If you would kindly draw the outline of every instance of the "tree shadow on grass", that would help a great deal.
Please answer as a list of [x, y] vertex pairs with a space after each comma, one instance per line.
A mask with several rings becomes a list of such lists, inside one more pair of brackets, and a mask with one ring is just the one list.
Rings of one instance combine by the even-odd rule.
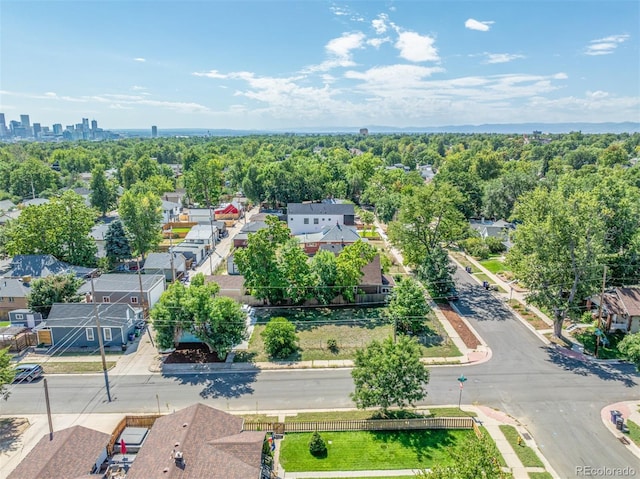
[[257, 380], [258, 370], [254, 370], [234, 373], [229, 373], [222, 371], [216, 371], [206, 374], [181, 374], [163, 373], [163, 377], [172, 378], [180, 385], [203, 386], [199, 394], [204, 399], [226, 398], [231, 399], [253, 394], [254, 390], [253, 383]]
[[457, 444], [457, 439], [449, 430], [443, 430], [432, 429], [428, 430], [402, 431], [371, 431], [370, 434], [374, 437], [376, 441], [381, 443], [385, 446], [390, 443], [400, 443], [404, 448], [412, 451], [418, 461], [433, 460], [434, 458], [433, 451], [446, 449]]
[[563, 347], [545, 346], [544, 348], [549, 356], [548, 361], [574, 374], [582, 376], [595, 376], [605, 381], [617, 381], [621, 382], [627, 387], [633, 387], [637, 385], [638, 374], [633, 365], [621, 363], [615, 364], [596, 362], [589, 359], [569, 356], [569, 352], [563, 351]]

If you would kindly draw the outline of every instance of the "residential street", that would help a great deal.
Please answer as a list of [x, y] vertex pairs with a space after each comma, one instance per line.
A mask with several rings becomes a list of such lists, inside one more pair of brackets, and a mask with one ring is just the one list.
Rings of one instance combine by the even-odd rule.
[[[462, 373], [469, 378], [463, 393], [462, 404], [482, 404], [507, 412], [520, 421], [533, 435], [541, 450], [562, 478], [578, 477], [575, 466], [610, 467], [637, 467], [637, 460], [602, 424], [599, 411], [609, 403], [626, 400], [636, 400], [640, 396], [639, 379], [632, 366], [585, 363], [567, 357], [544, 345], [539, 338], [510, 314], [501, 300], [475, 283], [462, 269], [455, 275], [461, 297], [456, 305], [493, 350], [491, 361], [471, 366], [432, 367], [426, 405], [457, 404], [459, 389], [456, 378]], [[258, 412], [353, 407], [348, 395], [353, 388], [349, 370], [341, 369], [319, 370], [227, 371], [211, 373], [110, 375], [113, 403], [106, 403], [103, 376], [50, 375], [48, 379], [53, 413], [104, 413], [169, 412], [200, 401], [224, 410]], [[0, 414], [46, 413], [42, 382], [15, 386], [8, 401], [0, 403]]]

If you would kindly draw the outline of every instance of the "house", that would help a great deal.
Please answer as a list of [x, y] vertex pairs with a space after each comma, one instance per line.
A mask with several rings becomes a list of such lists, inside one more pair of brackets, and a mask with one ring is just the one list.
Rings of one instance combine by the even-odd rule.
[[50, 201], [49, 199], [45, 198], [35, 198], [31, 199], [28, 199], [19, 204], [23, 208], [25, 208], [29, 206], [38, 206], [49, 203]]
[[[628, 333], [636, 333], [640, 332], [640, 287], [618, 287], [611, 291], [605, 292], [602, 304], [602, 326], [606, 332], [622, 331]], [[600, 306], [600, 296], [598, 295], [591, 299], [591, 305]]]
[[395, 285], [395, 282], [391, 276], [383, 274], [380, 260], [380, 256], [376, 255], [370, 263], [362, 267], [361, 271], [363, 274], [358, 287], [363, 293], [370, 295], [388, 295]]
[[25, 309], [17, 309], [9, 312], [8, 316], [11, 326], [21, 326], [29, 328], [33, 328], [43, 322], [42, 314], [37, 312], [32, 311], [29, 309], [23, 308]]
[[148, 253], [144, 266], [142, 269], [145, 274], [157, 274], [164, 275], [167, 282], [182, 278], [186, 271], [186, 259], [183, 254], [174, 252], [168, 252], [166, 253]]
[[199, 224], [192, 227], [186, 235], [183, 243], [187, 243], [204, 245], [207, 250], [211, 249], [217, 240], [218, 234], [216, 226], [211, 224]]
[[14, 210], [17, 206], [10, 200], [6, 199], [7, 200], [1, 200], [0, 203], [0, 212], [6, 212]]
[[240, 303], [256, 306], [264, 304], [263, 300], [254, 298], [246, 290], [244, 286], [244, 276], [238, 274], [234, 275], [226, 274], [228, 275], [219, 275], [205, 276], [205, 282], [213, 282], [219, 285], [219, 289], [218, 296], [228, 297]]
[[[321, 232], [297, 235], [296, 238], [302, 245], [306, 254], [313, 255], [318, 251], [321, 245], [328, 244], [339, 244], [345, 246], [356, 242], [362, 239], [355, 228], [338, 224], [331, 226], [327, 225]], [[365, 238], [363, 241], [367, 241]]]
[[184, 203], [184, 199], [186, 195], [186, 189], [178, 189], [173, 192], [165, 192], [162, 196], [163, 200], [182, 205]]
[[[98, 277], [93, 280], [93, 288], [95, 292], [95, 300], [99, 303], [108, 303], [129, 304], [135, 307], [144, 307], [143, 301], [150, 308], [157, 302], [162, 294], [165, 290], [165, 279], [164, 275], [152, 274], [124, 274], [104, 274]], [[92, 294], [92, 288], [90, 283], [86, 283], [77, 291], [83, 295]]]
[[238, 219], [242, 217], [244, 213], [244, 209], [242, 204], [238, 201], [232, 201], [232, 202], [224, 204], [214, 210], [215, 218], [221, 220]]
[[249, 235], [256, 232], [268, 227], [267, 223], [264, 221], [251, 221], [244, 225], [240, 230], [233, 238], [233, 247], [235, 248], [246, 247], [247, 245]]
[[168, 223], [178, 221], [181, 209], [181, 204], [165, 200], [162, 200], [162, 207], [163, 223]]
[[293, 236], [306, 233], [316, 233], [322, 231], [326, 226], [339, 224], [342, 225], [355, 226], [355, 214], [354, 205], [350, 203], [288, 203], [287, 222]]
[[78, 188], [73, 188], [72, 191], [83, 198], [84, 202], [87, 207], [91, 207], [91, 196], [92, 190], [89, 189], [84, 187], [80, 187]]
[[0, 212], [0, 226], [5, 225], [10, 221], [19, 217], [21, 213], [21, 210], [14, 210], [5, 212], [4, 213]]
[[206, 208], [189, 208], [187, 215], [188, 215], [188, 221], [190, 222], [204, 224], [211, 224], [212, 220], [214, 220], [214, 213], [212, 209]]
[[[99, 343], [95, 312], [96, 305], [92, 303], [54, 303], [46, 320], [36, 328], [40, 342], [54, 346], [59, 344], [64, 345], [64, 350], [81, 348], [98, 349]], [[142, 319], [142, 310], [133, 308], [130, 304], [117, 303], [111, 304], [100, 302], [97, 306], [103, 343], [105, 347], [115, 346], [119, 348], [122, 344], [126, 344], [130, 334], [134, 333], [136, 322]]]
[[0, 278], [0, 319], [6, 320], [8, 318], [11, 311], [27, 309], [27, 298], [30, 293], [30, 283], [16, 278]]
[[469, 223], [471, 228], [478, 232], [481, 238], [484, 239], [488, 237], [494, 237], [507, 240], [509, 235], [509, 230], [514, 229], [514, 224], [501, 220], [496, 221], [486, 220], [484, 218], [480, 220], [470, 220]]
[[43, 278], [51, 275], [66, 274], [73, 273], [79, 278], [88, 278], [97, 274], [97, 269], [71, 265], [59, 260], [52, 255], [16, 255], [11, 259], [10, 271], [6, 272], [4, 277], [15, 278]]
[[265, 438], [265, 432], [243, 431], [243, 419], [202, 404], [195, 404], [166, 416], [158, 418], [153, 425], [127, 474], [127, 479], [173, 478], [188, 479], [266, 479], [271, 478], [271, 468], [263, 463], [262, 451]]
[[[74, 426], [63, 430], [56, 431], [51, 439], [48, 434], [43, 437], [8, 476], [7, 479], [49, 479], [72, 478], [89, 478], [91, 473], [98, 470], [107, 457], [107, 444], [111, 435], [81, 426]], [[103, 476], [93, 476], [97, 479]]]

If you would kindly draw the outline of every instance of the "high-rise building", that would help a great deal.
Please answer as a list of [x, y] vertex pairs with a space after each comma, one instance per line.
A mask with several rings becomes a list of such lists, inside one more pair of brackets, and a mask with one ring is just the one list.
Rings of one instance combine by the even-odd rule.
[[89, 119], [87, 118], [82, 118], [82, 130], [85, 131], [89, 131]]
[[33, 126], [33, 134], [34, 138], [39, 138], [41, 134], [42, 129], [40, 123], [34, 123]]
[[57, 136], [62, 135], [63, 131], [63, 129], [61, 124], [57, 123], [58, 124], [53, 124], [53, 134]]
[[6, 137], [8, 136], [8, 132], [4, 113], [0, 113], [0, 137]]
[[91, 131], [94, 132], [96, 131], [98, 127], [98, 123], [95, 119], [91, 121]]
[[31, 128], [29, 115], [20, 115], [20, 122], [22, 127], [29, 128]]
[[156, 127], [155, 125], [151, 127], [151, 134], [152, 138], [156, 138], [158, 134], [158, 132], [157, 125]]

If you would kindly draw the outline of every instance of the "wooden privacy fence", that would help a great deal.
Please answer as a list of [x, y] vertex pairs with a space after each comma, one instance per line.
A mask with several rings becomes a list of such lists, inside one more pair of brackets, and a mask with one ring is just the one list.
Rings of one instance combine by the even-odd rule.
[[20, 333], [8, 339], [4, 339], [0, 340], [0, 349], [9, 348], [9, 351], [14, 352], [20, 352], [29, 347], [38, 345], [38, 338], [35, 333], [27, 332], [23, 332], [25, 333]]
[[290, 432], [311, 432], [318, 431], [322, 432], [357, 431], [387, 431], [410, 430], [443, 429], [472, 429], [474, 425], [473, 417], [440, 417], [438, 418], [398, 419], [378, 420], [339, 420], [296, 422], [245, 422], [243, 427], [244, 431], [260, 431], [281, 433]]
[[107, 452], [109, 456], [113, 455], [114, 447], [120, 436], [126, 427], [142, 427], [151, 428], [157, 418], [161, 417], [161, 415], [153, 414], [155, 415], [133, 416], [127, 416], [120, 421], [112, 433], [107, 446]]

